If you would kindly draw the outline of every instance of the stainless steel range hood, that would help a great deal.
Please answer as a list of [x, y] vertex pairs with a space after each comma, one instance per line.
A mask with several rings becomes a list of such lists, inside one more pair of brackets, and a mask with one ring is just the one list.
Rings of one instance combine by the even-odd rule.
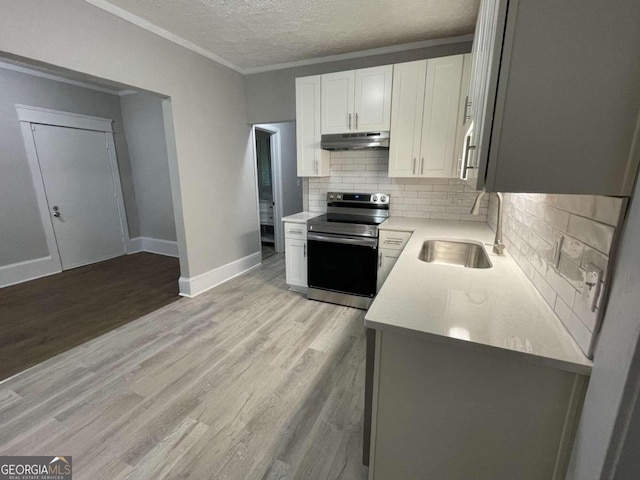
[[333, 151], [346, 150], [385, 150], [389, 149], [389, 140], [390, 136], [388, 131], [379, 131], [375, 132], [365, 132], [337, 134], [326, 134], [321, 136], [321, 148], [327, 150]]

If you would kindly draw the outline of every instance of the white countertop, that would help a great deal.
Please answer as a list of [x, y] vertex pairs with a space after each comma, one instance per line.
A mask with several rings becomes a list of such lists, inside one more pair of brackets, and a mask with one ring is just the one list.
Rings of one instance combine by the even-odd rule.
[[494, 234], [485, 223], [476, 222], [433, 220], [392, 217], [379, 227], [384, 230], [413, 231], [413, 234], [365, 317], [365, 326], [375, 329], [421, 337], [428, 340], [452, 343], [461, 347], [488, 349], [495, 353], [520, 356], [521, 359], [589, 376], [593, 363], [583, 354], [570, 335], [507, 251], [501, 256], [492, 253], [490, 245], [485, 248], [494, 267], [486, 269], [476, 269], [428, 263], [417, 259], [424, 240], [433, 238], [473, 240], [493, 244]]
[[314, 212], [309, 212], [306, 211], [287, 216], [282, 218], [282, 222], [298, 223], [305, 224], [309, 220], [318, 216], [322, 215], [322, 213]]

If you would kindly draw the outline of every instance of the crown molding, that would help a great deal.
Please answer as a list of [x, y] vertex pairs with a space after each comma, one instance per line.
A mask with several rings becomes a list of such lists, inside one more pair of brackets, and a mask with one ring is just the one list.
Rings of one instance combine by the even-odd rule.
[[323, 63], [399, 52], [451, 44], [469, 42], [473, 40], [473, 34], [443, 38], [396, 45], [327, 56], [250, 68], [243, 68], [223, 58], [208, 50], [162, 28], [142, 18], [104, 0], [84, 0], [88, 3], [154, 34], [223, 65], [235, 71], [244, 75]]
[[243, 74], [252, 74], [284, 69], [311, 65], [330, 62], [387, 54], [452, 44], [469, 42], [473, 41], [474, 34], [415, 42], [352, 52], [283, 63], [244, 69]]
[[239, 73], [244, 74], [243, 70], [236, 65], [209, 51], [185, 39], [162, 28], [146, 20], [123, 9], [103, 0], [84, 0], [88, 3], [109, 13], [176, 44], [210, 59], [227, 67]]
[[99, 86], [92, 84], [74, 80], [52, 74], [10, 63], [0, 61], [0, 68], [18, 72], [55, 81], [89, 89], [96, 91], [113, 95], [119, 95], [120, 91]]

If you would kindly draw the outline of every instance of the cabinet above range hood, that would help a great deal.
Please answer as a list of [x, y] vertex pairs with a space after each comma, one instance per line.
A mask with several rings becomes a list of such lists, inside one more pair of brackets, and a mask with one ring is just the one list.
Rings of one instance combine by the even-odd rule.
[[325, 134], [321, 136], [321, 148], [325, 150], [335, 151], [348, 150], [389, 150], [389, 131], [378, 131], [376, 132], [365, 132], [337, 134]]

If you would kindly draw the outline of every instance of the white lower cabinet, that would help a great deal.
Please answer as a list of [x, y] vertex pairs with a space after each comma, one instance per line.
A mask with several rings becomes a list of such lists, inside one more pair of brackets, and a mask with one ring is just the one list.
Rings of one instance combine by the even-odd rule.
[[412, 234], [406, 231], [380, 230], [379, 239], [378, 269], [377, 272], [377, 288], [376, 292], [378, 292], [384, 283], [399, 257]]
[[[465, 342], [436, 341], [393, 331], [375, 330], [375, 337], [368, 332], [367, 368], [370, 372], [366, 398], [369, 403], [365, 411], [372, 411], [371, 423], [364, 428], [372, 435], [364, 443], [369, 445], [369, 480], [424, 479], [451, 480], [467, 479], [514, 480], [559, 480], [565, 478], [570, 453], [588, 381], [587, 376], [532, 362], [496, 348], [465, 348]], [[372, 336], [375, 343], [375, 352], [370, 349]]]
[[286, 274], [286, 283], [290, 286], [292, 290], [306, 291], [308, 285], [307, 280], [307, 252], [306, 225], [302, 224], [285, 223], [285, 252]]
[[382, 248], [380, 247], [378, 257], [377, 284], [376, 292], [378, 292], [381, 288], [395, 264], [401, 253], [401, 251]]

